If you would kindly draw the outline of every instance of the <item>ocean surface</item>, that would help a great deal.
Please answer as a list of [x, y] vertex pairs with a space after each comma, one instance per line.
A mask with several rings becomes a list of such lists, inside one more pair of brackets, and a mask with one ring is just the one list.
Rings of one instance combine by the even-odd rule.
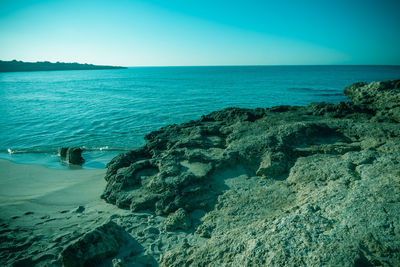
[[352, 83], [360, 81], [367, 82], [400, 78], [400, 66], [223, 66], [219, 67], [138, 67], [116, 70], [95, 70], [0, 73], [0, 158], [11, 160], [18, 163], [29, 163], [46, 165], [51, 168], [68, 168], [58, 160], [57, 147], [80, 146], [85, 148], [83, 155], [86, 160], [83, 168], [104, 168], [105, 164], [117, 154], [144, 144], [144, 135], [165, 125], [199, 119], [202, 115], [228, 107], [243, 107], [247, 108], [268, 107], [279, 105], [306, 105], [310, 103], [323, 101], [335, 103], [348, 100], [343, 94], [343, 88]]

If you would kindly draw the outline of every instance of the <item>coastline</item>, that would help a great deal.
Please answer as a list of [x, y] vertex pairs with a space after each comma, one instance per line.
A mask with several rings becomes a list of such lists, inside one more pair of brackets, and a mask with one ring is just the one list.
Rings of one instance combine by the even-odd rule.
[[87, 169], [89, 170], [104, 169], [107, 163], [113, 158], [119, 154], [126, 152], [125, 150], [115, 149], [110, 150], [104, 149], [91, 149], [83, 148], [83, 156], [85, 160], [84, 164], [81, 166], [71, 166], [61, 161], [59, 156], [57, 150], [51, 151], [35, 151], [31, 152], [27, 151], [5, 152], [4, 151], [0, 152], [0, 160], [5, 160], [10, 161], [17, 164], [31, 164], [43, 166], [47, 168], [59, 170], [78, 169]]
[[[23, 219], [2, 218], [0, 256], [5, 265], [35, 265], [79, 266], [87, 264], [157, 266], [205, 265], [264, 266], [369, 266], [373, 265], [396, 266], [400, 263], [400, 217], [398, 211], [400, 207], [400, 89], [396, 87], [399, 81], [359, 83], [345, 87], [344, 92], [352, 101], [335, 104], [314, 103], [305, 107], [293, 106], [280, 106], [264, 109], [250, 109], [230, 108], [203, 116], [200, 120], [167, 126], [148, 134], [144, 146], [117, 156], [108, 164], [106, 170], [73, 170], [67, 171], [47, 170], [37, 166], [17, 166], [11, 162], [0, 161], [10, 170], [3, 184], [15, 198], [4, 195], [6, 207], [14, 212], [25, 213]], [[33, 196], [19, 196], [14, 182], [29, 179], [26, 187], [50, 182], [49, 189], [32, 187], [38, 193]], [[34, 210], [32, 205], [37, 200], [45, 205]], [[1, 205], [6, 214], [13, 215]], [[61, 178], [54, 183], [54, 175]], [[45, 215], [47, 204], [49, 213]]]
[[116, 66], [96, 65], [90, 64], [68, 63], [60, 62], [52, 63], [47, 61], [39, 62], [26, 62], [14, 60], [12, 61], [4, 61], [0, 60], [0, 73], [19, 72], [44, 71], [55, 71], [78, 70], [92, 70], [115, 69], [125, 69], [128, 67]]

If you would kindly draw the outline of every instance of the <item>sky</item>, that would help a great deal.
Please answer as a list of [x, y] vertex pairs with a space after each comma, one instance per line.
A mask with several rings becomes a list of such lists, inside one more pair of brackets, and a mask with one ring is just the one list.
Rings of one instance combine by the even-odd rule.
[[339, 64], [370, 65], [400, 65], [400, 0], [266, 0], [262, 1], [248, 0], [204, 0], [200, 1], [182, 0], [151, 0], [147, 1], [125, 0], [0, 0], [0, 60], [47, 61], [73, 62], [128, 66], [183, 66], [216, 65], [320, 65]]

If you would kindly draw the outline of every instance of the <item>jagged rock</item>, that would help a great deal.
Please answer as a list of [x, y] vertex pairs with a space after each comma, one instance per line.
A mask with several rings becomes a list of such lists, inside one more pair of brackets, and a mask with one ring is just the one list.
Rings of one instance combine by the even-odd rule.
[[185, 231], [189, 229], [191, 226], [191, 222], [190, 218], [188, 214], [184, 209], [181, 208], [176, 211], [168, 216], [165, 222], [165, 227], [166, 231], [172, 231], [180, 229]]
[[83, 164], [84, 160], [82, 156], [83, 149], [75, 147], [70, 147], [68, 148], [60, 148], [58, 149], [58, 153], [60, 156], [60, 158], [70, 164], [79, 165]]
[[358, 106], [368, 106], [368, 108], [375, 111], [374, 120], [379, 122], [392, 121], [400, 122], [400, 80], [393, 80], [395, 81], [373, 82], [369, 84], [363, 83], [357, 83], [349, 86], [344, 89], [344, 94], [351, 98], [354, 104]]
[[270, 266], [398, 266], [400, 262], [400, 230], [395, 226], [400, 224], [400, 217], [397, 212], [400, 207], [400, 188], [396, 185], [400, 184], [400, 153], [367, 150], [349, 152], [342, 155], [314, 155], [298, 158], [287, 179], [282, 182], [276, 182], [269, 186], [254, 186], [250, 192], [239, 188], [237, 193], [230, 195], [225, 194], [219, 208], [212, 211], [204, 220], [204, 225], [215, 224], [211, 238], [201, 245], [188, 247], [184, 252], [179, 248], [164, 254], [161, 266], [178, 266], [186, 261], [195, 265]]
[[387, 107], [398, 106], [400, 98], [400, 80], [395, 80], [393, 81], [387, 81], [373, 82], [369, 84], [365, 83], [356, 83], [349, 86], [344, 89], [344, 94], [350, 98], [354, 104], [359, 105], [363, 105], [368, 104], [380, 109]]
[[268, 152], [264, 157], [261, 162], [260, 166], [256, 173], [257, 176], [272, 177], [278, 177], [282, 175], [287, 172], [289, 166], [288, 165], [288, 160], [285, 153], [281, 152], [276, 153], [272, 153]]
[[335, 104], [315, 103], [305, 107], [280, 106], [267, 109], [248, 109], [230, 108], [204, 116], [199, 120], [165, 127], [146, 135], [146, 145], [136, 150], [116, 157], [108, 166], [106, 177], [107, 185], [102, 197], [107, 201], [123, 208], [129, 208], [133, 211], [149, 210], [159, 215], [168, 215], [165, 223], [167, 230], [177, 229], [175, 225], [182, 225], [177, 218], [189, 218], [185, 211], [189, 213], [197, 209], [206, 210], [206, 215], [193, 225], [195, 233], [202, 241], [183, 244], [164, 253], [161, 260], [161, 266], [178, 266], [189, 263], [193, 265], [274, 266], [350, 266], [373, 265], [396, 266], [400, 264], [400, 215], [395, 211], [400, 210], [400, 105], [399, 81], [367, 83], [358, 83], [345, 88], [345, 93], [353, 101]]
[[95, 266], [102, 263], [106, 259], [115, 255], [118, 254], [119, 250], [126, 238], [126, 233], [122, 228], [112, 221], [110, 221], [87, 233], [80, 238], [69, 245], [60, 254], [63, 265], [67, 267], [70, 266]]
[[[342, 153], [360, 148], [354, 142], [358, 139], [367, 140], [369, 133], [365, 128], [357, 128], [357, 124], [371, 121], [382, 106], [379, 93], [384, 87], [384, 99], [390, 99], [392, 106], [396, 104], [397, 88], [393, 94], [388, 88], [396, 82], [385, 82], [387, 83], [357, 84], [345, 88], [346, 94], [355, 99], [356, 104], [348, 102], [333, 104], [320, 103], [304, 107], [294, 107], [282, 106], [269, 109], [246, 109], [230, 108], [204, 116], [198, 121], [193, 121], [179, 125], [171, 125], [149, 134], [145, 138], [147, 142], [144, 147], [117, 157], [109, 163], [106, 178], [108, 183], [102, 197], [122, 208], [129, 208], [134, 211], [145, 209], [153, 210], [158, 214], [168, 214], [180, 208], [190, 211], [197, 208], [210, 209], [215, 203], [216, 196], [221, 193], [221, 188], [213, 178], [213, 174], [224, 170], [236, 164], [244, 164], [249, 175], [255, 174], [265, 177], [278, 177], [286, 174], [299, 156], [317, 153]], [[377, 104], [366, 107], [364, 102], [359, 100], [359, 95], [369, 94]]]

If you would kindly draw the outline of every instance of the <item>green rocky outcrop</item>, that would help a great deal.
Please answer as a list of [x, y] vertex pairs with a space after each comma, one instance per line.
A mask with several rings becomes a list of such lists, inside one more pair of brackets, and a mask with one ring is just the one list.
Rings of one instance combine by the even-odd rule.
[[[186, 237], [175, 246], [163, 246], [158, 253], [160, 264], [164, 266], [339, 266], [400, 266], [400, 90], [398, 81], [353, 84], [343, 90], [352, 101], [335, 104], [315, 103], [305, 107], [282, 106], [264, 109], [248, 109], [230, 108], [204, 116], [199, 120], [165, 127], [146, 136], [146, 146], [118, 156], [107, 165], [107, 185], [102, 196], [106, 201], [133, 212], [145, 211], [168, 217], [164, 226], [156, 226], [160, 238], [168, 233], [162, 229], [179, 229], [178, 235]], [[134, 219], [125, 218], [124, 225], [128, 226]]]

